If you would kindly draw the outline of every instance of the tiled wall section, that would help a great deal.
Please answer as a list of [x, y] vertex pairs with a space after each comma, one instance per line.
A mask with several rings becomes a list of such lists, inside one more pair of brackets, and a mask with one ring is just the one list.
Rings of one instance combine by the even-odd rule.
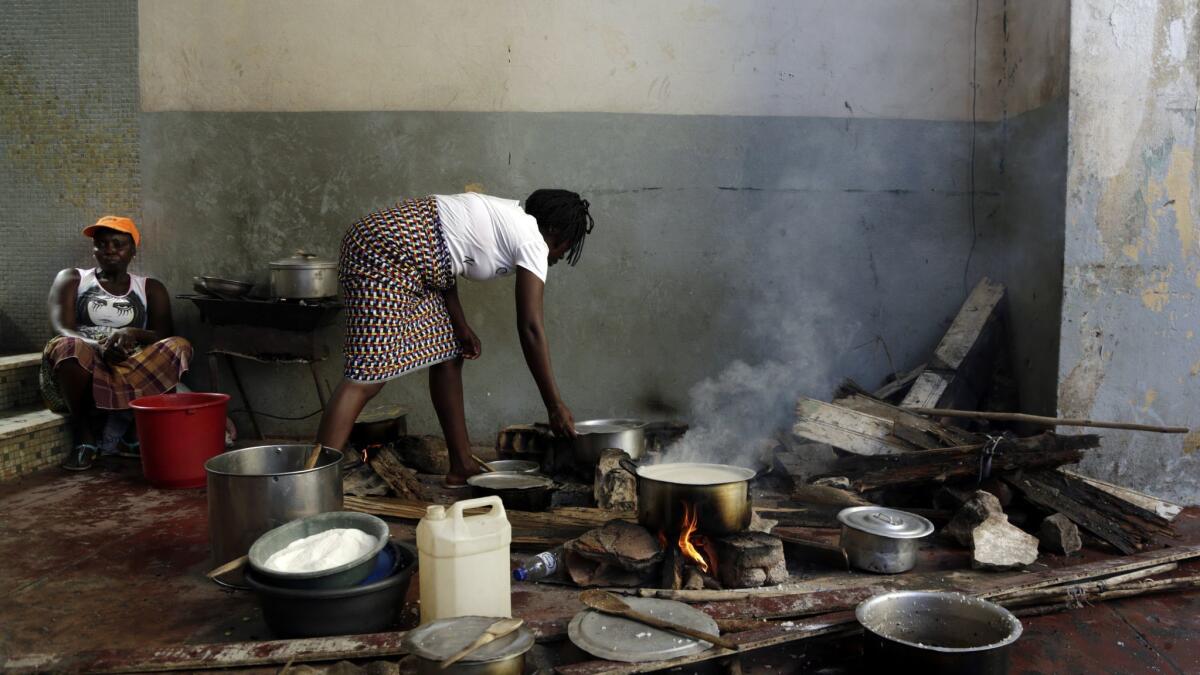
[[64, 421], [59, 421], [46, 427], [33, 432], [0, 440], [0, 481], [9, 480], [41, 469], [60, 464], [71, 444], [71, 435], [68, 427]]
[[0, 353], [39, 349], [47, 337], [46, 294], [55, 273], [61, 268], [88, 264], [90, 247], [78, 231], [101, 214], [116, 212], [139, 218], [140, 180], [137, 109], [137, 1], [80, 2], [69, 0], [5, 0], [0, 11], [0, 148], [0, 229], [4, 234], [4, 254], [0, 264]]
[[36, 368], [27, 368], [18, 370], [0, 371], [0, 410], [9, 408], [36, 405], [40, 400], [38, 385], [38, 372]]

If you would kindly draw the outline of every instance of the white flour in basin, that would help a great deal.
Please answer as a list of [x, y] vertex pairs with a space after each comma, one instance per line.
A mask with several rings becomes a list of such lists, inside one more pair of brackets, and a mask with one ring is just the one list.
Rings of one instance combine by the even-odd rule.
[[263, 564], [269, 569], [281, 572], [312, 572], [333, 568], [360, 558], [374, 548], [379, 541], [376, 537], [354, 528], [341, 528], [329, 530], [294, 541], [285, 548], [271, 555]]

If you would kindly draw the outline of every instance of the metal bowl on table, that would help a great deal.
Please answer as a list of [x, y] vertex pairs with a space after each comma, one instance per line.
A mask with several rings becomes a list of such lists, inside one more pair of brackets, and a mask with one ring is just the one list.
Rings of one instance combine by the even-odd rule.
[[[370, 574], [377, 558], [390, 539], [390, 531], [386, 522], [375, 516], [357, 512], [339, 511], [318, 514], [293, 521], [269, 531], [258, 538], [249, 550], [248, 562], [256, 577], [279, 588], [322, 589], [348, 588], [360, 582]], [[287, 572], [269, 567], [265, 564], [270, 557], [296, 541], [334, 529], [357, 529], [376, 538], [376, 543], [371, 549], [351, 561], [325, 569], [301, 572]]]
[[209, 276], [193, 277], [193, 288], [199, 292], [209, 294], [228, 299], [243, 297], [253, 288], [254, 283]]
[[874, 596], [859, 604], [854, 613], [865, 630], [864, 654], [869, 667], [880, 672], [895, 669], [896, 664], [903, 664], [905, 672], [929, 672], [947, 675], [1000, 675], [1007, 673], [1010, 647], [1022, 635], [1022, 624], [1012, 613], [997, 604], [959, 593], [947, 592], [898, 591]]

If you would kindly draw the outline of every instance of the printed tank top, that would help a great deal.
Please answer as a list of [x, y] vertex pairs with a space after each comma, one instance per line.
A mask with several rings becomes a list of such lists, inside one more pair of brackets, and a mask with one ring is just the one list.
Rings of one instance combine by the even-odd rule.
[[106, 338], [118, 329], [128, 327], [147, 328], [146, 276], [131, 275], [130, 289], [123, 295], [111, 294], [100, 285], [94, 269], [78, 269], [80, 276], [76, 302], [76, 318], [77, 330], [86, 337], [96, 340]]

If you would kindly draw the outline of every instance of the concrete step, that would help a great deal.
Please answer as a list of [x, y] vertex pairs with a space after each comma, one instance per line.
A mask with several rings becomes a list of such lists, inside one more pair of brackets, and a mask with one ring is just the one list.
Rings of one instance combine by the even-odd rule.
[[45, 409], [39, 406], [15, 408], [0, 411], [0, 481], [8, 480], [47, 467], [59, 464], [71, 446], [72, 438], [65, 416]]
[[41, 361], [41, 354], [37, 352], [21, 354], [0, 356], [0, 410], [6, 410], [18, 407], [35, 405], [41, 401], [38, 379], [38, 375]]

